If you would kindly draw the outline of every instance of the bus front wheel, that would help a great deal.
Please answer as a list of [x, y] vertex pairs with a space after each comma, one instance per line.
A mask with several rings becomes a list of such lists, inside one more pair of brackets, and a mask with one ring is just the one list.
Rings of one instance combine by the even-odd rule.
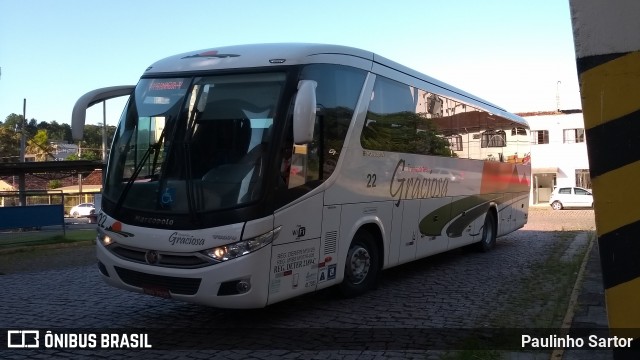
[[341, 293], [346, 297], [354, 297], [376, 287], [380, 267], [379, 264], [379, 253], [373, 236], [367, 231], [362, 229], [357, 232], [352, 241], [347, 254], [345, 265], [344, 279], [340, 285]]

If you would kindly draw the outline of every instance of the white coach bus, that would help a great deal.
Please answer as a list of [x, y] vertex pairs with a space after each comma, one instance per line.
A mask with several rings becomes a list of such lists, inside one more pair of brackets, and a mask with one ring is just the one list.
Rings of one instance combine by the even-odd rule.
[[94, 90], [79, 98], [72, 113], [73, 137], [81, 139], [87, 107], [110, 98], [130, 95], [120, 120], [109, 155], [98, 222], [97, 253], [99, 269], [105, 282], [127, 290], [223, 308], [256, 308], [337, 284], [346, 296], [358, 295], [374, 287], [383, 269], [473, 243], [485, 252], [493, 247], [497, 237], [521, 228], [527, 221], [530, 167], [528, 127], [525, 120], [479, 98], [372, 53], [342, 46], [306, 44], [266, 44], [225, 47], [187, 53], [165, 58], [148, 67], [136, 86], [120, 86]]

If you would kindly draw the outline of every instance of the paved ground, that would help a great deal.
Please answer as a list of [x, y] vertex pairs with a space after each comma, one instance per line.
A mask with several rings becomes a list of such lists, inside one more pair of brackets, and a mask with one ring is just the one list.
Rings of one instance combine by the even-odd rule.
[[[137, 329], [166, 340], [173, 336], [177, 342], [172, 351], [158, 350], [77, 350], [53, 349], [37, 351], [0, 349], [0, 357], [14, 359], [41, 358], [175, 358], [194, 359], [215, 357], [227, 359], [256, 358], [316, 359], [463, 358], [465, 354], [451, 353], [424, 340], [438, 333], [445, 337], [475, 341], [471, 334], [464, 334], [464, 329], [485, 330], [489, 334], [503, 327], [521, 333], [540, 327], [551, 326], [547, 323], [555, 314], [553, 294], [569, 293], [574, 283], [566, 284], [545, 267], [580, 264], [591, 241], [587, 231], [594, 228], [593, 210], [552, 211], [546, 208], [532, 208], [528, 226], [500, 239], [494, 251], [484, 254], [461, 249], [385, 271], [379, 289], [354, 299], [342, 299], [330, 291], [324, 291], [256, 310], [246, 311], [221, 310], [144, 296], [110, 288], [100, 280], [95, 265], [94, 246], [39, 250], [35, 253], [0, 255], [0, 286], [8, 291], [0, 292], [0, 329], [74, 329], [87, 332], [108, 328], [120, 333]], [[505, 357], [515, 359], [549, 359], [551, 351], [489, 353], [489, 358]], [[593, 358], [609, 359], [610, 353], [582, 352], [564, 353], [566, 359]], [[586, 322], [594, 320], [602, 327], [602, 318], [593, 317], [601, 303], [595, 304], [591, 315], [576, 312], [575, 319]], [[371, 328], [379, 329], [372, 334], [378, 341], [365, 350], [348, 344], [360, 344], [358, 337], [369, 339]], [[274, 339], [284, 343], [293, 340], [304, 348], [293, 351], [289, 346], [274, 346]], [[222, 339], [236, 341], [225, 348], [210, 337], [212, 332]], [[203, 345], [198, 333], [207, 331], [211, 343]], [[590, 284], [591, 290], [598, 290], [598, 279], [591, 279], [580, 284]], [[226, 334], [219, 329], [239, 328], [244, 334]], [[255, 338], [263, 332], [272, 336], [268, 340]], [[198, 344], [193, 348], [188, 347], [189, 337]], [[470, 358], [477, 357], [478, 351], [471, 351]], [[409, 346], [412, 338], [418, 346]], [[254, 343], [243, 342], [243, 336]]]

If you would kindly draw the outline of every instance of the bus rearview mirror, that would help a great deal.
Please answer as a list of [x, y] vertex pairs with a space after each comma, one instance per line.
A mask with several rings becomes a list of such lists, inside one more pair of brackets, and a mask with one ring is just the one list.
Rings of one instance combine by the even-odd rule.
[[316, 114], [316, 92], [317, 82], [310, 80], [301, 80], [298, 84], [298, 92], [295, 100], [293, 118], [293, 122], [294, 142], [297, 144], [305, 144], [309, 143], [313, 140], [313, 136]]

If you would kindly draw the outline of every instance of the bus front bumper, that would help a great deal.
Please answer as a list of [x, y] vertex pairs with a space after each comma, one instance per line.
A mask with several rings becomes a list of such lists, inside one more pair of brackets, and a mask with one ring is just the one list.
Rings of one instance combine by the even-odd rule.
[[150, 265], [121, 258], [110, 251], [99, 241], [97, 241], [97, 250], [98, 266], [103, 280], [112, 286], [131, 291], [150, 295], [223, 308], [260, 308], [266, 306], [268, 297], [268, 290], [271, 249], [270, 244], [252, 253], [230, 260], [216, 264], [197, 268], [179, 268]]

